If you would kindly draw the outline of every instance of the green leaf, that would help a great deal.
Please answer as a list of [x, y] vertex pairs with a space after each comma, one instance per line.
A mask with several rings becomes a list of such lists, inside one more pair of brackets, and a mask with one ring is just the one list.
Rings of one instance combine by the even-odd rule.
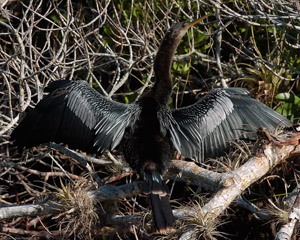
[[128, 104], [130, 103], [128, 97], [124, 95], [123, 94], [124, 101], [127, 105]]

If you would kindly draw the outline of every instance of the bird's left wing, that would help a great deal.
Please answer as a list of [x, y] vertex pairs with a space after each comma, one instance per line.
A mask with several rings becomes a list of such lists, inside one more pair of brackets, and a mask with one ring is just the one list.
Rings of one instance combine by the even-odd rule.
[[168, 115], [167, 127], [170, 131], [172, 140], [174, 145], [179, 152], [186, 157], [193, 158], [198, 161], [203, 160], [208, 157], [214, 157], [224, 155], [224, 151], [229, 147], [231, 141], [238, 139], [256, 139], [255, 131], [258, 127], [265, 127], [272, 131], [278, 126], [290, 126], [291, 123], [284, 117], [275, 111], [256, 100], [250, 97], [250, 93], [246, 90], [241, 88], [230, 88], [228, 89], [216, 89], [211, 91], [204, 97], [192, 105], [187, 107], [171, 110], [171, 114]]
[[16, 140], [16, 145], [30, 147], [37, 144], [53, 141], [59, 143], [63, 142], [71, 147], [90, 152], [110, 150], [117, 146], [122, 138], [126, 127], [134, 123], [139, 116], [140, 112], [140, 107], [136, 104], [124, 104], [116, 102], [106, 98], [90, 87], [88, 83], [84, 81], [74, 81], [63, 80], [50, 83], [46, 89], [49, 93], [39, 102], [35, 108], [30, 111], [11, 135], [12, 140]]

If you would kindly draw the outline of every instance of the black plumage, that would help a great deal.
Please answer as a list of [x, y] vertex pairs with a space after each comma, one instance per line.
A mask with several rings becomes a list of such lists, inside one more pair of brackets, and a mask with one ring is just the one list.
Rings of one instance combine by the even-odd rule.
[[247, 90], [238, 88], [220, 89], [212, 90], [204, 97], [191, 106], [177, 109], [169, 109], [167, 105], [170, 99], [172, 91], [172, 82], [170, 70], [173, 56], [181, 38], [190, 27], [202, 19], [189, 23], [178, 23], [168, 30], [157, 53], [154, 64], [155, 76], [155, 84], [149, 91], [141, 96], [136, 102], [129, 104], [122, 104], [106, 98], [90, 87], [87, 82], [62, 80], [50, 83], [46, 89], [48, 93], [26, 117], [12, 133], [11, 137], [19, 147], [29, 147], [34, 145], [51, 141], [67, 143], [70, 147], [81, 149], [90, 152], [97, 152], [101, 153], [106, 150], [112, 150], [121, 142], [123, 154], [126, 160], [134, 170], [140, 174], [144, 181], [143, 186], [144, 193], [149, 194], [155, 224], [160, 233], [172, 227], [174, 220], [169, 201], [169, 191], [163, 180], [163, 174], [171, 158], [172, 153], [176, 150], [186, 157], [199, 161], [209, 157], [215, 157], [223, 154], [232, 140], [240, 138], [249, 139], [255, 139], [255, 129], [259, 127], [266, 127], [272, 131], [278, 126], [290, 126], [290, 122], [278, 113], [256, 100], [250, 97]]

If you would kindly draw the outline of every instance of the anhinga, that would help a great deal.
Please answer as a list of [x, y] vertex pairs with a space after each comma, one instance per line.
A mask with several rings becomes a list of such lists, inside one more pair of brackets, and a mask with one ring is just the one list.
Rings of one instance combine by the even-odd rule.
[[38, 144], [53, 141], [58, 143], [63, 142], [72, 147], [92, 152], [96, 151], [101, 153], [106, 150], [112, 150], [121, 142], [123, 152], [125, 159], [135, 171], [139, 173], [143, 179], [143, 191], [149, 194], [155, 224], [160, 233], [172, 227], [174, 220], [169, 201], [169, 191], [163, 180], [163, 175], [172, 154], [175, 149], [184, 156], [199, 161], [208, 157], [214, 157], [223, 154], [232, 140], [240, 138], [249, 139], [256, 138], [253, 129], [260, 127], [265, 127], [272, 130], [278, 126], [289, 126], [290, 122], [287, 119], [258, 101], [250, 97], [247, 90], [239, 88], [217, 89], [211, 91], [204, 97], [192, 105], [177, 109], [169, 109], [167, 105], [170, 99], [172, 91], [172, 81], [170, 71], [173, 57], [180, 40], [189, 28], [203, 19], [204, 17], [191, 23], [181, 22], [168, 29], [157, 53], [154, 64], [155, 78], [155, 83], [153, 87], [136, 101], [130, 104], [123, 104], [106, 98], [92, 88], [84, 81], [73, 81], [63, 80], [50, 83], [46, 90], [49, 92], [23, 120], [13, 132], [11, 136], [17, 145], [29, 147]]

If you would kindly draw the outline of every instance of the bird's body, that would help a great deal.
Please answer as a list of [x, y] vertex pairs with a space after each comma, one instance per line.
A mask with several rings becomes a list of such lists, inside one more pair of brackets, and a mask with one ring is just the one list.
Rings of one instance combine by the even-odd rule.
[[149, 96], [141, 98], [138, 102], [142, 109], [139, 118], [131, 130], [125, 132], [122, 144], [122, 151], [126, 160], [132, 168], [136, 170], [144, 180], [143, 188], [143, 192], [150, 195], [150, 201], [152, 206], [154, 221], [160, 232], [164, 232], [171, 228], [174, 222], [174, 218], [172, 212], [169, 202], [169, 191], [163, 180], [163, 174], [174, 150], [169, 133], [161, 131], [160, 123], [157, 117], [157, 113], [160, 108], [159, 104], [156, 100]]
[[29, 147], [41, 143], [52, 141], [66, 143], [70, 146], [91, 152], [101, 152], [114, 149], [122, 141], [122, 149], [125, 159], [136, 172], [140, 174], [144, 182], [143, 191], [150, 196], [155, 225], [159, 231], [163, 232], [172, 227], [174, 219], [169, 202], [169, 191], [163, 180], [163, 175], [175, 149], [186, 157], [200, 161], [208, 157], [213, 157], [224, 154], [231, 141], [241, 137], [247, 139], [255, 138], [254, 132], [255, 128], [264, 127], [272, 130], [278, 126], [290, 126], [290, 121], [258, 101], [250, 97], [248, 90], [235, 88], [231, 89], [216, 89], [210, 92], [203, 98], [194, 104], [185, 108], [171, 109], [167, 107], [172, 91], [172, 81], [170, 71], [173, 56], [180, 40], [189, 27], [200, 21], [201, 19], [191, 23], [178, 23], [168, 30], [157, 54], [154, 65], [155, 75], [155, 84], [149, 91], [141, 96], [138, 101], [130, 104], [119, 103], [106, 98], [93, 89], [85, 81], [73, 81], [63, 80], [50, 83], [47, 89], [48, 93], [25, 118], [14, 131], [11, 136], [19, 146]]
[[[172, 146], [171, 139], [169, 134], [163, 134], [160, 130], [160, 123], [157, 117], [157, 113], [160, 106], [154, 99], [148, 98], [142, 98], [139, 102], [142, 110], [140, 114], [139, 118], [136, 122], [132, 130], [125, 133], [124, 141], [123, 145], [123, 151], [125, 158], [130, 164], [135, 169], [147, 170], [146, 163], [150, 161], [157, 164], [160, 174], [164, 169], [167, 162], [170, 158]], [[142, 161], [136, 160], [138, 159]]]

